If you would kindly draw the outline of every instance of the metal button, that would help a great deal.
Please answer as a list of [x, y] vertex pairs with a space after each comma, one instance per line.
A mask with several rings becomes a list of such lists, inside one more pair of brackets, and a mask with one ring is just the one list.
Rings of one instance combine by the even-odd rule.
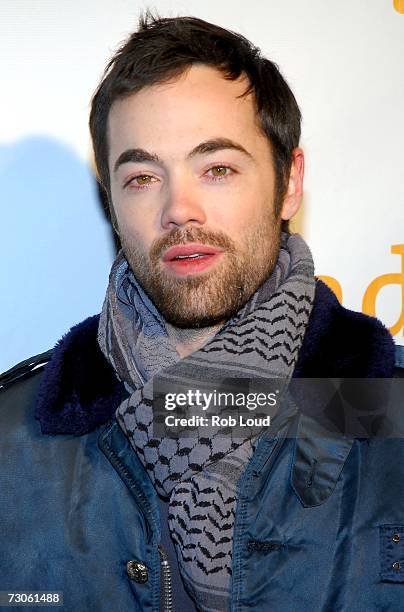
[[393, 542], [398, 543], [400, 540], [400, 535], [399, 533], [395, 533], [392, 537]]
[[148, 571], [146, 566], [142, 563], [134, 560], [127, 561], [126, 568], [127, 574], [131, 580], [141, 584], [146, 583], [148, 579]]
[[394, 562], [392, 566], [394, 570], [399, 571], [400, 571], [401, 567], [401, 562], [399, 561], [395, 561], [397, 562]]

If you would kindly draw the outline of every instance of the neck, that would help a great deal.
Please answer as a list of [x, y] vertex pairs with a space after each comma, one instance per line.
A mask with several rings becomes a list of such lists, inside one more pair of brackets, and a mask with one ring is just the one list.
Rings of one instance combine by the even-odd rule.
[[199, 349], [213, 337], [224, 322], [209, 327], [199, 328], [179, 328], [166, 322], [166, 328], [169, 338], [174, 345], [181, 358], [185, 357]]

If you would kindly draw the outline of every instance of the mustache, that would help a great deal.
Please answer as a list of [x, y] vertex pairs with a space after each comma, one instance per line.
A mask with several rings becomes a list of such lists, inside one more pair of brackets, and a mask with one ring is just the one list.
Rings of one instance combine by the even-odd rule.
[[199, 243], [215, 247], [221, 248], [232, 253], [236, 253], [236, 248], [232, 239], [222, 232], [219, 231], [215, 232], [197, 227], [189, 227], [184, 229], [178, 228], [163, 236], [154, 241], [150, 249], [150, 260], [157, 261], [168, 248], [177, 245], [184, 245], [188, 243]]

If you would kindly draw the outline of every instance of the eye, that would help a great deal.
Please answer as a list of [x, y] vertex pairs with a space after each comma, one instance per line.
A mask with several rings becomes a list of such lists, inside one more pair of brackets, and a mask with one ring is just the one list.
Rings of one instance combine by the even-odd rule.
[[208, 175], [211, 180], [220, 180], [227, 179], [234, 172], [233, 169], [228, 166], [224, 165], [217, 165], [212, 167], [208, 170], [206, 174]]
[[158, 181], [158, 179], [152, 175], [142, 174], [143, 175], [138, 175], [129, 179], [123, 186], [135, 189], [140, 189], [147, 188], [151, 184]]

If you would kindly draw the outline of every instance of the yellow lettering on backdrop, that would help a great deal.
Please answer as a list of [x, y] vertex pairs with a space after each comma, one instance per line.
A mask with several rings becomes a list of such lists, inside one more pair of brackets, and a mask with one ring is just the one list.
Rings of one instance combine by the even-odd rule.
[[[377, 277], [370, 283], [364, 294], [362, 305], [362, 312], [371, 316], [376, 316], [376, 306], [378, 294], [383, 287], [393, 284], [398, 284], [401, 288], [401, 312], [397, 321], [389, 330], [393, 336], [398, 334], [402, 329], [404, 337], [404, 244], [391, 245], [391, 253], [401, 255], [401, 272], [384, 274]], [[325, 275], [321, 275], [316, 277], [326, 283], [336, 296], [341, 305], [343, 301], [343, 293], [341, 285], [337, 279], [331, 276]]]
[[397, 284], [401, 286], [401, 312], [398, 320], [392, 327], [388, 328], [393, 336], [399, 333], [402, 328], [404, 336], [404, 244], [401, 245], [392, 245], [391, 249], [391, 253], [401, 255], [401, 272], [384, 274], [376, 278], [371, 282], [366, 291], [363, 298], [362, 309], [363, 312], [372, 316], [376, 316], [376, 302], [379, 291], [388, 284]]
[[398, 13], [404, 14], [404, 0], [394, 0], [394, 7]]

